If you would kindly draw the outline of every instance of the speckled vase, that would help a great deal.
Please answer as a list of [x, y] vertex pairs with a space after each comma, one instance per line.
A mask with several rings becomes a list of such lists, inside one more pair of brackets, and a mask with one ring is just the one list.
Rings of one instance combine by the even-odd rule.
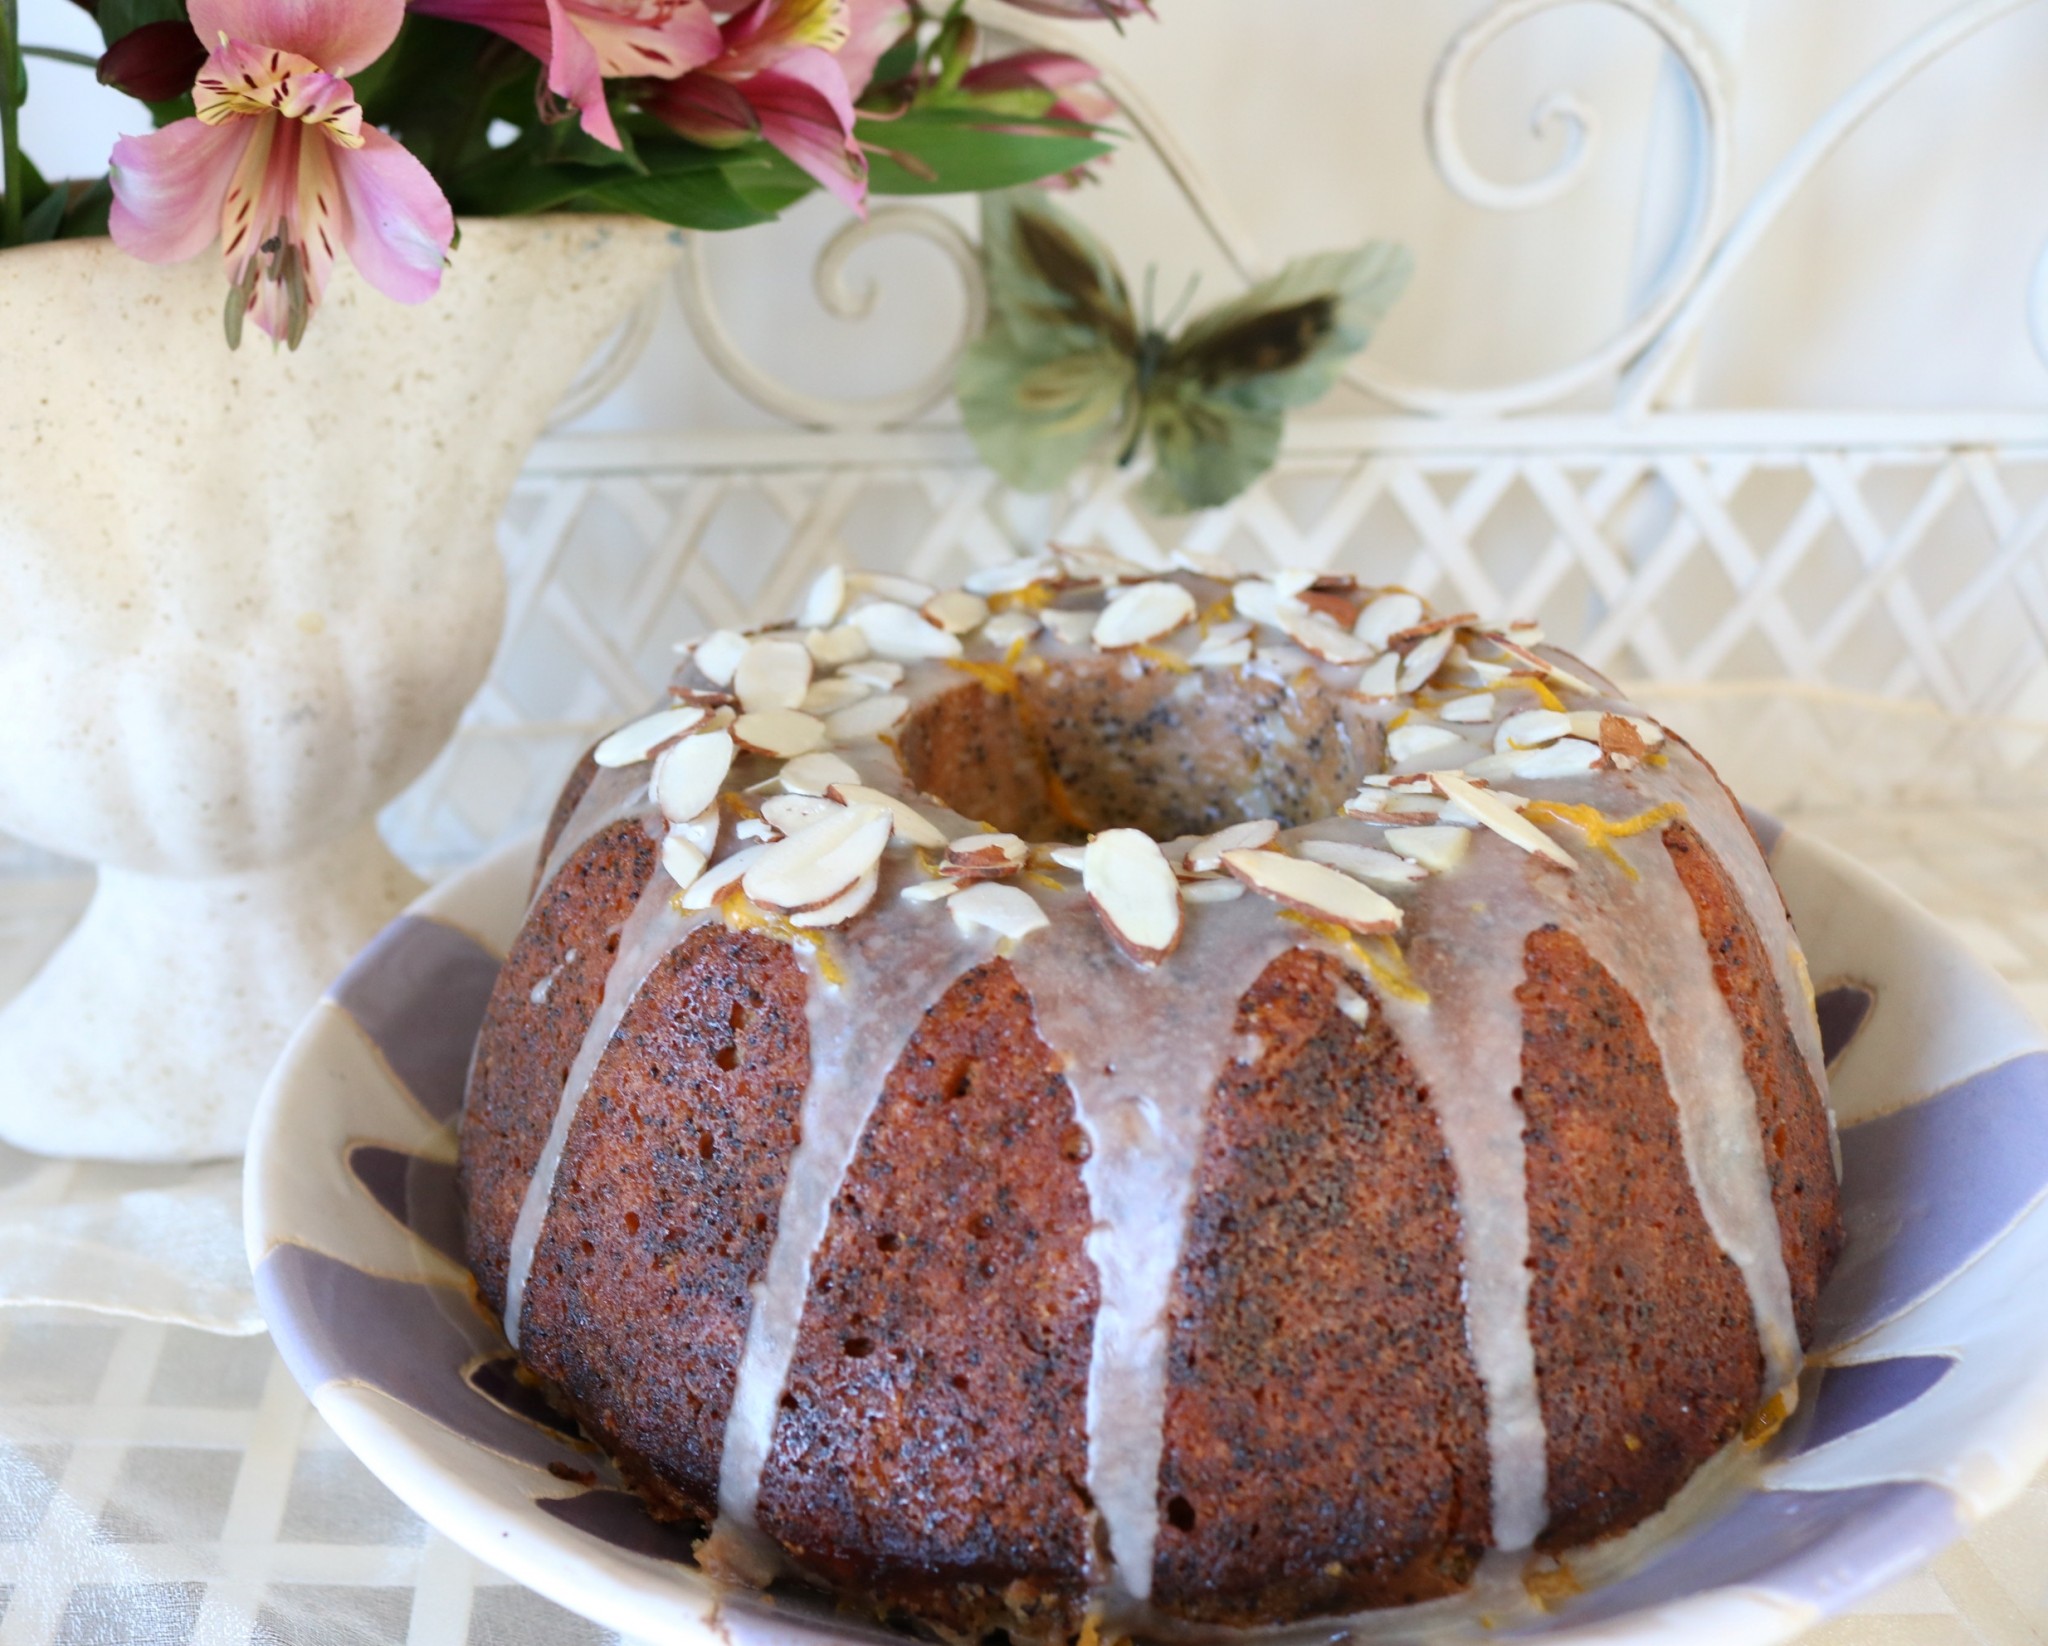
[[223, 275], [211, 256], [172, 269], [135, 263], [105, 241], [64, 243], [0, 254], [0, 829], [99, 866], [99, 886], [83, 922], [0, 1019], [0, 1138], [38, 1152], [133, 1160], [192, 1160], [239, 1155], [261, 1084], [291, 1030], [342, 966], [419, 888], [376, 835], [375, 813], [431, 762], [484, 678], [500, 633], [505, 593], [494, 528], [524, 455], [578, 368], [673, 262], [675, 232], [637, 219], [560, 216], [465, 222], [440, 295], [417, 308], [390, 303], [341, 266], [299, 352], [276, 350], [256, 332], [234, 353], [222, 339]]

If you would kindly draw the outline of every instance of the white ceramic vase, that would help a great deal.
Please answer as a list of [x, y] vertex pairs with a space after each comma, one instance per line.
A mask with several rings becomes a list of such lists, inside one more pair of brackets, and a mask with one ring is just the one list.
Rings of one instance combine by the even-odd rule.
[[83, 922], [0, 1019], [0, 1137], [38, 1152], [134, 1160], [193, 1160], [238, 1154], [261, 1083], [292, 1029], [351, 955], [419, 889], [377, 837], [375, 813], [432, 761], [486, 673], [500, 634], [505, 592], [494, 529], [522, 459], [575, 372], [674, 260], [674, 232], [633, 218], [549, 217], [465, 222], [440, 294], [417, 308], [388, 302], [342, 266], [296, 355], [251, 331], [238, 353], [222, 339], [223, 274], [215, 257], [168, 269], [135, 263], [105, 241], [64, 243], [0, 254], [0, 830], [98, 865], [99, 885]]

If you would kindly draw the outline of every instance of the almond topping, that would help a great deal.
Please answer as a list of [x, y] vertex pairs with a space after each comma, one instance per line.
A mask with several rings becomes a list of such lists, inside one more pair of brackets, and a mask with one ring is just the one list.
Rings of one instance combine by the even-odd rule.
[[[1308, 839], [1297, 843], [1296, 854], [1309, 861], [1323, 864], [1368, 882], [1385, 885], [1412, 884], [1426, 877], [1426, 869], [1393, 852], [1349, 841], [1321, 839]], [[1388, 834], [1423, 832], [1411, 829], [1394, 829]], [[1465, 831], [1453, 830], [1461, 836]]]
[[1310, 610], [1298, 616], [1284, 615], [1283, 627], [1288, 636], [1304, 649], [1323, 661], [1338, 664], [1363, 663], [1373, 656], [1376, 648], [1360, 640], [1320, 611]]
[[1287, 616], [1302, 610], [1297, 602], [1287, 599], [1274, 582], [1260, 579], [1245, 579], [1235, 584], [1232, 590], [1233, 606], [1240, 616], [1254, 623], [1277, 628], [1282, 626]]
[[1543, 748], [1519, 754], [1514, 767], [1514, 776], [1523, 779], [1555, 778], [1580, 775], [1599, 766], [1604, 758], [1599, 745], [1576, 738], [1565, 738]]
[[809, 588], [797, 618], [799, 626], [809, 629], [827, 629], [836, 622], [844, 606], [847, 594], [847, 581], [844, 569], [835, 565], [826, 568], [815, 578]]
[[1097, 620], [1097, 614], [1082, 610], [1049, 609], [1039, 613], [1043, 625], [1058, 639], [1069, 646], [1084, 646], [1091, 642]]
[[860, 775], [856, 768], [839, 756], [828, 752], [816, 752], [799, 756], [785, 764], [779, 775], [782, 786], [790, 794], [806, 796], [823, 796], [833, 784], [859, 783]]
[[1493, 694], [1482, 692], [1460, 697], [1444, 703], [1436, 711], [1440, 719], [1457, 724], [1478, 724], [1492, 721], [1498, 709]]
[[1270, 845], [1281, 829], [1278, 822], [1271, 819], [1256, 819], [1232, 825], [1189, 843], [1183, 856], [1188, 871], [1205, 874], [1219, 872], [1224, 852], [1236, 850], [1254, 850]]
[[761, 817], [775, 829], [785, 835], [793, 833], [835, 809], [837, 803], [819, 796], [801, 793], [787, 793], [768, 797], [761, 801]]
[[936, 825], [909, 804], [881, 790], [857, 784], [834, 784], [827, 792], [829, 798], [850, 806], [880, 807], [892, 815], [892, 836], [898, 843], [930, 849], [944, 849], [948, 844], [947, 836]]
[[843, 623], [828, 629], [813, 629], [806, 633], [804, 642], [816, 663], [826, 667], [838, 667], [864, 659], [869, 650], [865, 636], [852, 623]]
[[968, 882], [943, 878], [916, 882], [904, 888], [898, 895], [904, 902], [921, 903], [937, 901], [954, 895], [965, 886]]
[[799, 708], [806, 714], [824, 716], [875, 694], [876, 688], [870, 682], [849, 676], [834, 675], [814, 680]]
[[751, 643], [745, 636], [731, 630], [720, 629], [703, 638], [691, 653], [691, 659], [697, 669], [706, 679], [719, 686], [731, 685], [739, 662]]
[[1221, 641], [1212, 635], [1200, 643], [1190, 655], [1188, 661], [1196, 667], [1226, 667], [1241, 666], [1250, 662], [1253, 654], [1253, 645], [1249, 639], [1241, 637]]
[[833, 742], [841, 744], [853, 743], [872, 739], [896, 725], [908, 710], [908, 699], [895, 695], [884, 695], [868, 699], [832, 713], [826, 720], [827, 730]]
[[1537, 748], [1571, 734], [1573, 729], [1570, 718], [1565, 714], [1546, 709], [1529, 709], [1510, 715], [1496, 728], [1493, 748], [1499, 753]]
[[736, 754], [731, 733], [721, 730], [694, 735], [672, 746], [656, 763], [651, 786], [653, 796], [666, 818], [672, 821], [694, 819], [717, 801]]
[[922, 605], [922, 615], [948, 632], [957, 635], [964, 635], [980, 627], [989, 616], [989, 608], [985, 600], [963, 589], [952, 589], [935, 594]]
[[1314, 918], [1327, 920], [1365, 935], [1384, 935], [1400, 928], [1403, 912], [1383, 896], [1350, 875], [1321, 863], [1262, 851], [1235, 851], [1224, 854], [1223, 868], [1262, 895]]
[[1395, 728], [1386, 735], [1387, 758], [1398, 764], [1428, 758], [1437, 758], [1454, 749], [1463, 748], [1470, 752], [1471, 746], [1454, 731], [1438, 725], [1411, 722]]
[[1029, 857], [1029, 845], [1015, 834], [996, 833], [964, 836], [948, 845], [941, 873], [950, 878], [969, 880], [1005, 877], [1024, 869]]
[[1106, 604], [1092, 626], [1092, 638], [1096, 646], [1109, 651], [1157, 640], [1192, 620], [1198, 610], [1193, 596], [1179, 584], [1165, 581], [1147, 581], [1124, 588]]
[[667, 838], [682, 838], [698, 849], [708, 859], [715, 850], [723, 820], [722, 807], [715, 801], [696, 817], [681, 822], [671, 821], [668, 826]]
[[1212, 878], [1186, 881], [1180, 884], [1180, 897], [1187, 904], [1207, 904], [1234, 901], [1246, 894], [1245, 884], [1233, 879]]
[[764, 907], [792, 911], [821, 908], [851, 890], [877, 863], [889, 844], [893, 814], [883, 806], [862, 805], [839, 808], [765, 849], [743, 876], [745, 895]]
[[1564, 848], [1495, 793], [1477, 788], [1457, 772], [1430, 773], [1432, 783], [1443, 797], [1474, 817], [1479, 823], [1525, 851], [1538, 855], [1568, 870], [1575, 870], [1576, 862]]
[[733, 722], [732, 735], [742, 748], [781, 759], [793, 758], [820, 748], [827, 737], [825, 723], [811, 715], [794, 709], [781, 708], [743, 713]]
[[865, 909], [873, 901], [879, 882], [879, 872], [871, 866], [852, 886], [835, 898], [815, 908], [793, 912], [789, 917], [791, 925], [804, 929], [826, 928], [842, 924]]
[[930, 621], [910, 606], [883, 600], [855, 611], [850, 621], [862, 632], [874, 654], [884, 659], [904, 662], [959, 657], [962, 651], [960, 638]]
[[932, 585], [921, 580], [893, 573], [857, 571], [847, 574], [847, 586], [853, 592], [917, 608], [938, 593]]
[[1057, 564], [1048, 558], [1036, 557], [1011, 560], [971, 572], [962, 579], [962, 585], [967, 591], [984, 597], [999, 594], [1015, 593], [1035, 583], [1053, 579], [1061, 575]]
[[889, 691], [902, 682], [904, 674], [902, 663], [886, 660], [865, 658], [843, 666], [839, 672], [842, 677], [867, 684], [879, 691]]
[[592, 757], [598, 767], [617, 768], [636, 764], [649, 758], [661, 745], [688, 734], [705, 720], [707, 712], [703, 707], [687, 705], [661, 710], [614, 731], [597, 744]]
[[965, 929], [986, 928], [1011, 941], [1017, 941], [1035, 931], [1049, 927], [1051, 921], [1034, 898], [1018, 887], [998, 884], [979, 884], [966, 887], [950, 899], [947, 906], [954, 919]]
[[660, 851], [660, 864], [680, 888], [687, 889], [699, 878], [707, 862], [707, 854], [685, 836], [672, 832], [664, 838]]
[[1394, 828], [1387, 830], [1384, 837], [1392, 850], [1425, 869], [1440, 873], [1449, 872], [1461, 862], [1470, 844], [1470, 830], [1452, 825]]
[[1082, 883], [1108, 935], [1132, 958], [1142, 964], [1156, 964], [1172, 952], [1180, 940], [1182, 929], [1181, 903], [1173, 870], [1154, 841], [1138, 829], [1110, 829], [1094, 836], [1083, 852]]
[[1037, 615], [1020, 607], [1012, 607], [991, 617], [981, 626], [980, 638], [1003, 651], [1036, 633], [1040, 625]]
[[709, 908], [771, 848], [763, 844], [743, 848], [704, 872], [681, 896], [682, 907], [687, 911], [699, 912]]
[[744, 709], [750, 712], [777, 709], [796, 709], [809, 689], [813, 666], [811, 655], [802, 643], [790, 640], [765, 639], [754, 642], [739, 661], [732, 682]]
[[1353, 632], [1359, 639], [1376, 648], [1385, 649], [1394, 635], [1410, 628], [1424, 619], [1425, 606], [1418, 596], [1402, 591], [1381, 594], [1364, 607], [1353, 626]]
[[1426, 635], [1405, 652], [1398, 679], [1399, 691], [1415, 692], [1428, 682], [1447, 657], [1456, 637], [1455, 629], [1445, 628]]

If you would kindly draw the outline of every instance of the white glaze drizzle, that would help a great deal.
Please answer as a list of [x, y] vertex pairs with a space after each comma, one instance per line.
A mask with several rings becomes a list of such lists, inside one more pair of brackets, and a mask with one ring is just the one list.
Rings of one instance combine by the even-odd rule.
[[507, 1340], [517, 1348], [527, 1285], [541, 1234], [553, 1201], [561, 1158], [580, 1105], [598, 1066], [645, 981], [666, 956], [706, 916], [681, 914], [672, 905], [673, 884], [657, 865], [639, 893], [635, 906], [619, 931], [619, 943], [606, 974], [601, 1000], [582, 1038], [559, 1097], [545, 1143], [526, 1186], [509, 1245], [503, 1325]]
[[1143, 969], [1115, 949], [1078, 893], [1042, 897], [1054, 924], [1021, 944], [1012, 960], [1032, 1004], [1039, 1035], [1059, 1056], [1092, 1150], [1081, 1172], [1093, 1214], [1086, 1249], [1097, 1270], [1100, 1300], [1092, 1337], [1087, 1399], [1088, 1486], [1104, 1526], [1113, 1567], [1099, 1577], [1106, 1620], [1123, 1623], [1149, 1597], [1159, 1514], [1157, 1482], [1163, 1444], [1169, 1302], [1183, 1242], [1208, 1102], [1237, 1044], [1236, 1005], [1267, 965], [1305, 935], [1256, 899], [1188, 908], [1181, 946], [1160, 966]]
[[811, 1268], [833, 1206], [887, 1077], [924, 1018], [961, 976], [995, 952], [993, 933], [961, 934], [956, 924], [900, 899], [901, 887], [922, 875], [905, 853], [895, 852], [884, 859], [880, 888], [870, 909], [825, 938], [844, 981], [826, 981], [809, 946], [795, 946], [807, 975], [806, 1013], [812, 1066], [800, 1113], [799, 1140], [790, 1160], [769, 1257], [754, 1296], [722, 1447], [714, 1558], [734, 1569], [775, 1570], [778, 1554], [757, 1529], [756, 1508], [811, 1277]]
[[650, 765], [643, 763], [623, 768], [598, 767], [562, 826], [534, 884], [533, 903], [539, 902], [567, 862], [594, 837], [616, 823], [637, 815], [647, 818], [658, 835], [660, 819], [649, 794]]

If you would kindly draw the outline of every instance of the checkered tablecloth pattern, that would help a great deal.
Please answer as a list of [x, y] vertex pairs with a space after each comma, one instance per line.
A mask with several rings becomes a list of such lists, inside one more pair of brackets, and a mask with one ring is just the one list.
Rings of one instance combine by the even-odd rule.
[[[397, 1646], [594, 1646], [617, 1638], [506, 1580], [421, 1524], [351, 1457], [298, 1391], [266, 1340], [74, 1314], [0, 1310], [0, 1646]], [[1818, 783], [1808, 758], [1788, 759], [1774, 800], [1794, 824], [1841, 847], [1936, 911], [2048, 1021], [2048, 774], [2015, 784], [2014, 760], [2032, 761], [2035, 744], [2015, 745], [1964, 784], [1941, 776], [1954, 756], [1949, 729], [1922, 721], [1875, 730], [1876, 749], [1923, 745], [1899, 784]], [[2048, 1479], [1960, 1545], [1811, 1637], [1817, 1646], [2004, 1646], [2048, 1642]], [[19, 985], [82, 904], [82, 881], [34, 873], [0, 879], [0, 999]], [[124, 1182], [120, 1169], [42, 1162], [0, 1148], [0, 1209], [106, 1191]], [[1857, 732], [1868, 710], [1808, 705], [1810, 732], [1830, 746]], [[1742, 791], [1770, 794], [1771, 771], [1745, 768], [1742, 749], [1701, 736]], [[1751, 704], [1731, 711], [1746, 725], [1776, 721], [1782, 706]], [[1769, 731], [1778, 757], [1795, 747], [1782, 720]]]

